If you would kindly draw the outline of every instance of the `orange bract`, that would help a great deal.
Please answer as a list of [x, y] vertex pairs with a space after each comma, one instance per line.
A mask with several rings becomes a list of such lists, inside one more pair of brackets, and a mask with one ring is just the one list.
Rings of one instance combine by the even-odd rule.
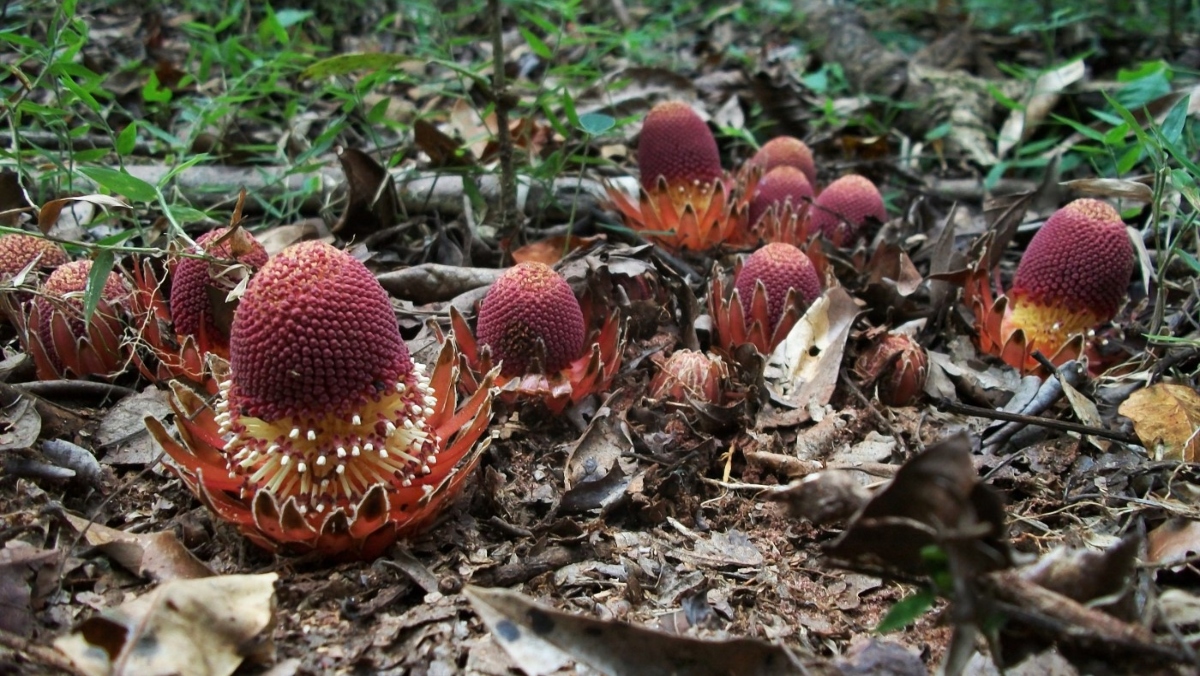
[[784, 164], [771, 170], [758, 182], [749, 210], [749, 216], [752, 232], [764, 241], [770, 243], [783, 243], [801, 246], [810, 238], [810, 209], [813, 196], [813, 188], [800, 170]]
[[316, 551], [345, 558], [374, 558], [399, 537], [426, 526], [461, 486], [488, 441], [478, 442], [491, 417], [491, 374], [484, 375], [476, 392], [459, 408], [454, 380], [457, 351], [453, 342], [446, 342], [430, 375], [412, 361], [401, 338], [386, 294], [366, 268], [352, 257], [319, 241], [292, 246], [267, 263], [250, 283], [233, 324], [230, 364], [211, 356], [221, 395], [211, 409], [187, 387], [172, 383], [182, 444], [173, 440], [156, 420], [147, 419], [147, 426], [178, 467], [173, 468], [204, 503], [257, 544], [271, 550]]
[[1039, 351], [1056, 366], [1087, 354], [1093, 373], [1104, 366], [1093, 339], [1095, 329], [1115, 316], [1131, 279], [1134, 261], [1133, 249], [1118, 213], [1107, 204], [1091, 199], [1079, 199], [1058, 210], [1035, 235], [1023, 256], [1008, 296], [994, 296], [988, 269], [977, 267], [969, 273], [963, 295], [975, 315], [979, 350], [1001, 357], [1006, 363], [1025, 372], [1040, 372], [1041, 366], [1032, 354]]
[[923, 392], [928, 372], [928, 357], [924, 349], [908, 333], [892, 332], [884, 335], [860, 355], [855, 365], [855, 371], [864, 384], [872, 387], [879, 401], [889, 406], [907, 406], [915, 403]]

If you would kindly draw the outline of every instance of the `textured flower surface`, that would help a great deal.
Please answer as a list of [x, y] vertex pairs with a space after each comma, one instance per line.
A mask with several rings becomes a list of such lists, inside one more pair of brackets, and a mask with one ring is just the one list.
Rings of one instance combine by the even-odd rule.
[[770, 170], [759, 181], [749, 209], [749, 221], [754, 232], [767, 243], [786, 243], [800, 246], [809, 238], [809, 213], [813, 195], [813, 188], [803, 173], [794, 167], [783, 165]]
[[711, 404], [721, 404], [729, 377], [728, 368], [720, 357], [692, 350], [682, 349], [674, 352], [654, 375], [650, 385], [650, 396], [657, 399], [668, 399], [678, 402], [694, 401]]
[[480, 375], [491, 370], [494, 363], [500, 362], [502, 370], [496, 381], [502, 400], [510, 404], [520, 401], [542, 401], [552, 412], [561, 412], [566, 406], [608, 386], [620, 365], [622, 342], [618, 313], [613, 311], [600, 318], [600, 328], [589, 336], [587, 328], [597, 317], [590, 300], [581, 306], [566, 281], [550, 267], [542, 263], [526, 262], [506, 270], [487, 293], [479, 312], [476, 331], [472, 332], [464, 317], [452, 308], [451, 316], [454, 339], [462, 348], [464, 388], [471, 391]]
[[124, 339], [124, 319], [129, 292], [121, 278], [115, 273], [108, 274], [91, 317], [85, 322], [85, 297], [93, 261], [81, 260], [59, 266], [46, 280], [34, 301], [27, 304], [30, 312], [18, 319], [19, 332], [36, 365], [38, 377], [45, 380], [67, 377], [85, 378], [91, 376], [111, 379], [123, 372], [129, 356]]
[[812, 211], [812, 226], [823, 233], [830, 242], [839, 247], [852, 245], [861, 235], [869, 218], [882, 223], [888, 218], [881, 194], [875, 184], [865, 177], [857, 175], [847, 175], [836, 180], [824, 189], [816, 198]]
[[[224, 356], [228, 349], [228, 339], [215, 322], [210, 290], [227, 291], [235, 284], [220, 284], [221, 274], [228, 265], [195, 258], [181, 257], [172, 271], [170, 295], [170, 309], [175, 331], [178, 335], [195, 337], [203, 345], [208, 344], [207, 351], [216, 351]], [[247, 231], [241, 229], [228, 237], [229, 228], [219, 228], [203, 235], [196, 242], [206, 254], [218, 259], [241, 263], [253, 272], [266, 263], [268, 256], [261, 244]]]
[[250, 232], [239, 228], [230, 236], [228, 228], [218, 228], [198, 238], [197, 245], [214, 260], [180, 256], [174, 261], [170, 279], [170, 303], [162, 292], [164, 276], [150, 259], [139, 261], [133, 267], [134, 290], [132, 306], [142, 346], [155, 358], [148, 361], [139, 357], [139, 366], [145, 375], [153, 380], [163, 381], [176, 377], [182, 377], [197, 383], [207, 381], [204, 369], [205, 354], [213, 353], [227, 360], [229, 354], [228, 328], [220, 326], [216, 319], [219, 311], [229, 315], [228, 309], [216, 307], [244, 278], [266, 263], [267, 253]]
[[500, 361], [502, 375], [510, 377], [528, 372], [552, 372], [561, 370], [582, 353], [586, 330], [581, 308], [570, 287], [560, 275], [544, 263], [528, 262], [511, 267], [500, 276], [490, 289], [479, 310], [477, 331], [479, 344], [490, 349], [493, 358]]
[[636, 203], [618, 188], [610, 187], [608, 193], [615, 208], [621, 212], [628, 226], [659, 243], [673, 249], [708, 250], [722, 243], [738, 244], [748, 240], [747, 223], [748, 198], [737, 197], [731, 190], [732, 182], [722, 169], [716, 142], [706, 123], [683, 101], [668, 101], [655, 106], [646, 117], [640, 136], [637, 155], [640, 173], [640, 194]]
[[40, 237], [21, 234], [7, 234], [0, 237], [0, 279], [9, 280], [31, 266], [35, 269], [53, 269], [65, 264], [69, 260], [64, 250], [56, 244]]
[[805, 310], [822, 292], [821, 276], [809, 257], [792, 244], [772, 243], [763, 247], [750, 256], [735, 274], [733, 294], [727, 299], [720, 275], [714, 277], [708, 300], [710, 314], [714, 320], [717, 345], [730, 351], [743, 344], [752, 344], [761, 353], [768, 353], [783, 340]]
[[791, 166], [802, 172], [810, 186], [816, 186], [817, 173], [811, 149], [802, 141], [792, 136], [781, 136], [770, 140], [759, 149], [747, 164], [751, 167], [758, 167], [764, 175], [779, 166]]
[[1094, 330], [1115, 317], [1132, 277], [1135, 253], [1119, 214], [1109, 204], [1093, 199], [1078, 199], [1057, 210], [1034, 236], [1022, 257], [1008, 295], [994, 298], [988, 269], [976, 269], [966, 282], [965, 297], [975, 314], [980, 350], [999, 356], [1007, 363], [1026, 372], [1039, 371], [1041, 365], [1032, 355], [1038, 350], [1056, 366], [1087, 353], [1093, 371], [1105, 365], [1094, 349]]
[[923, 392], [928, 372], [928, 357], [925, 351], [914, 338], [903, 332], [894, 331], [886, 334], [861, 353], [855, 365], [855, 371], [864, 384], [872, 388], [879, 401], [889, 406], [905, 406], [915, 404]]
[[18, 286], [32, 287], [37, 285], [38, 271], [45, 270], [52, 270], [68, 262], [68, 258], [64, 250], [56, 244], [45, 239], [30, 235], [18, 234], [0, 235], [0, 312], [15, 323], [19, 322], [17, 315], [25, 310], [20, 307], [32, 299], [32, 295], [27, 289], [17, 289]]
[[211, 410], [188, 388], [173, 382], [175, 409], [183, 443], [174, 441], [157, 421], [147, 418], [148, 427], [176, 464], [175, 470], [206, 505], [256, 543], [270, 550], [317, 551], [346, 558], [375, 558], [398, 538], [424, 527], [458, 491], [489, 439], [478, 442], [490, 419], [492, 393], [489, 373], [463, 407], [458, 408], [454, 376], [457, 349], [447, 341], [430, 376], [410, 359], [386, 293], [362, 263], [323, 242], [303, 242], [273, 257], [249, 283], [231, 330], [231, 358], [225, 375], [218, 359], [219, 397]]

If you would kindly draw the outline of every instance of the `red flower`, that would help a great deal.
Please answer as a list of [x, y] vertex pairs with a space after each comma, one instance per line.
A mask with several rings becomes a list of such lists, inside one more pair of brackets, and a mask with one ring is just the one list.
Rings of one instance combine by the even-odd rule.
[[824, 189], [816, 198], [812, 211], [812, 221], [814, 228], [820, 230], [835, 246], [842, 247], [852, 245], [860, 236], [869, 218], [881, 223], [887, 221], [887, 213], [878, 188], [867, 178], [857, 175], [847, 175], [836, 180]]
[[81, 260], [59, 266], [46, 280], [34, 302], [26, 304], [29, 314], [18, 318], [19, 332], [26, 348], [34, 360], [39, 379], [47, 380], [68, 377], [85, 378], [91, 376], [112, 379], [124, 371], [129, 354], [124, 337], [124, 319], [129, 292], [123, 280], [116, 274], [110, 272], [105, 280], [98, 302], [89, 320], [85, 322], [84, 300], [92, 267], [92, 260]]
[[907, 333], [891, 332], [884, 335], [859, 356], [854, 369], [866, 386], [873, 387], [878, 400], [888, 406], [906, 406], [915, 403], [923, 392], [928, 371], [928, 357], [924, 349]]
[[757, 167], [764, 175], [779, 166], [788, 166], [801, 170], [810, 186], [816, 186], [817, 173], [811, 149], [802, 141], [790, 136], [783, 136], [772, 139], [762, 146], [747, 163], [747, 167]]
[[249, 283], [233, 322], [227, 378], [220, 372], [220, 396], [211, 410], [189, 389], [174, 382], [176, 419], [184, 443], [173, 441], [158, 422], [148, 418], [148, 428], [177, 465], [176, 472], [206, 505], [257, 544], [271, 550], [316, 551], [345, 558], [374, 558], [398, 538], [425, 526], [458, 490], [488, 441], [477, 443], [490, 420], [491, 390], [487, 376], [470, 400], [456, 409], [454, 345], [446, 343], [430, 376], [410, 358], [385, 291], [361, 262], [322, 242], [303, 242], [273, 257]]
[[669, 399], [676, 402], [686, 403], [689, 399], [699, 402], [711, 404], [722, 404], [730, 373], [723, 360], [717, 356], [691, 350], [681, 349], [672, 353], [652, 379], [650, 386], [650, 397], [657, 399]]
[[1008, 295], [994, 298], [987, 269], [977, 268], [966, 281], [965, 299], [975, 314], [980, 350], [1001, 357], [1006, 363], [1025, 372], [1036, 372], [1042, 367], [1032, 355], [1038, 350], [1056, 366], [1091, 351], [1093, 370], [1102, 366], [1091, 342], [1096, 328], [1115, 317], [1131, 280], [1134, 263], [1133, 248], [1119, 214], [1108, 204], [1094, 199], [1077, 199], [1055, 212], [1036, 233], [1022, 257]]
[[157, 368], [151, 371], [149, 364], [139, 360], [139, 365], [148, 378], [160, 380], [183, 377], [195, 382], [207, 381], [204, 369], [204, 356], [210, 352], [227, 359], [229, 355], [228, 329], [217, 325], [217, 303], [221, 302], [236, 285], [267, 262], [267, 252], [249, 232], [239, 228], [229, 235], [229, 228], [218, 228], [200, 237], [196, 242], [203, 253], [218, 260], [213, 261], [191, 257], [178, 257], [173, 264], [169, 304], [162, 294], [160, 276], [149, 259], [134, 264], [135, 288], [133, 310], [138, 319], [141, 341], [156, 356]]
[[606, 389], [620, 366], [622, 341], [617, 312], [605, 315], [600, 329], [587, 335], [586, 326], [594, 318], [590, 302], [583, 308], [564, 279], [543, 263], [525, 262], [506, 270], [488, 292], [479, 311], [477, 331], [473, 333], [461, 314], [451, 309], [453, 337], [462, 349], [464, 384], [470, 392], [480, 374], [488, 372], [498, 362], [502, 370], [496, 380], [502, 401], [511, 404], [519, 400], [542, 400], [551, 412], [559, 413], [570, 403], [576, 403], [588, 395]]
[[752, 231], [764, 241], [771, 243], [778, 242], [801, 246], [808, 240], [810, 232], [810, 206], [813, 196], [813, 189], [803, 173], [795, 167], [783, 165], [770, 170], [758, 183], [754, 196], [750, 204], [749, 215]]
[[18, 234], [0, 235], [0, 280], [4, 285], [0, 299], [0, 313], [15, 324], [19, 322], [17, 315], [25, 311], [20, 307], [33, 298], [27, 290], [14, 288], [23, 286], [32, 287], [37, 285], [41, 271], [52, 270], [68, 262], [69, 259], [63, 249], [56, 244], [45, 239], [30, 235]]
[[768, 354], [784, 339], [806, 309], [822, 292], [821, 276], [808, 256], [792, 244], [774, 243], [765, 246], [751, 255], [735, 274], [734, 290], [730, 298], [725, 297], [723, 284], [719, 275], [715, 275], [708, 299], [710, 316], [714, 319], [717, 345], [730, 352], [742, 344], [750, 343], [761, 353]]
[[746, 200], [736, 197], [731, 191], [732, 181], [722, 169], [715, 139], [702, 119], [683, 101], [669, 101], [656, 105], [647, 116], [642, 129], [638, 149], [641, 188], [639, 201], [635, 204], [619, 189], [610, 186], [608, 193], [613, 204], [623, 215], [627, 225], [670, 249], [708, 250], [722, 243], [739, 243], [747, 239], [746, 218]]

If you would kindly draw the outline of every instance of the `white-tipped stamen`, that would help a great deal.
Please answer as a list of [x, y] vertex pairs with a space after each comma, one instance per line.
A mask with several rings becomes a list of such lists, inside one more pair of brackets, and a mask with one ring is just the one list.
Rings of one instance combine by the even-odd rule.
[[339, 459], [345, 458], [347, 455], [346, 448], [339, 446], [336, 450], [336, 454]]
[[314, 441], [318, 438], [315, 430], [311, 429], [307, 431], [307, 435], [306, 437], [308, 441]]
[[298, 427], [293, 427], [289, 434], [289, 438], [294, 439], [298, 439], [301, 431]]
[[290, 457], [286, 455], [282, 455], [280, 458], [279, 463], [282, 466], [286, 466], [290, 461]]
[[322, 466], [326, 465], [327, 460], [324, 454], [318, 456], [316, 463], [317, 466]]
[[359, 426], [362, 424], [361, 417], [359, 414], [353, 414], [351, 421], [354, 426]]

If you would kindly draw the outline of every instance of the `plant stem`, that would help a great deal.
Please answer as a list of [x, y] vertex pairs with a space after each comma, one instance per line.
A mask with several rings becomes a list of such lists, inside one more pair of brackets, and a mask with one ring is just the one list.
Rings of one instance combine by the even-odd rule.
[[511, 238], [513, 242], [519, 243], [521, 239], [519, 230], [521, 222], [516, 203], [517, 188], [512, 140], [509, 129], [509, 113], [511, 105], [507, 89], [505, 70], [502, 28], [502, 13], [500, 0], [489, 0], [489, 10], [492, 26], [493, 62], [493, 79], [492, 86], [497, 128], [497, 138], [501, 175], [500, 197], [499, 204], [501, 212], [501, 231]]

